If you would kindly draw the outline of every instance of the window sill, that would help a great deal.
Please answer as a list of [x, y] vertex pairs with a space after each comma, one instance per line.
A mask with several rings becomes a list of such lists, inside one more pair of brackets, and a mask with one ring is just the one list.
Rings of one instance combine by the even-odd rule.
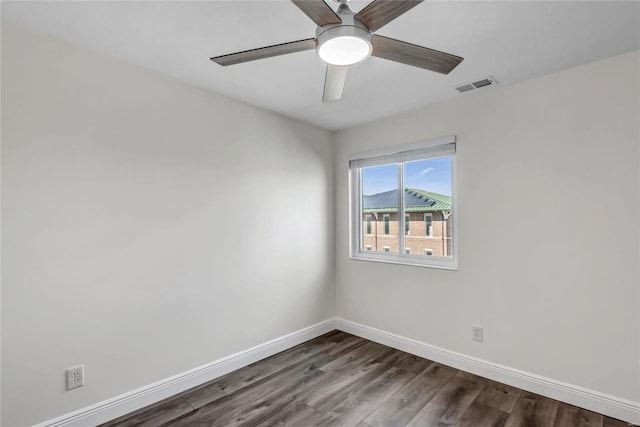
[[398, 254], [392, 255], [382, 255], [368, 254], [366, 255], [358, 254], [356, 255], [351, 255], [349, 259], [359, 261], [366, 261], [410, 266], [431, 268], [455, 271], [458, 271], [457, 261], [437, 261], [433, 259], [429, 259], [423, 260], [418, 257], [414, 258], [408, 255], [402, 256]]

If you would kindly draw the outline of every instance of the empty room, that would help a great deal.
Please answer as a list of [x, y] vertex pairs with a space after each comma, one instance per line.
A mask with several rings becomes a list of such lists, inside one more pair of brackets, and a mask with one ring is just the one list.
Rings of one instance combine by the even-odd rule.
[[192, 1], [1, 1], [1, 142], [0, 424], [7, 427], [135, 426], [538, 427], [619, 427], [640, 425], [640, 1], [257, 0]]

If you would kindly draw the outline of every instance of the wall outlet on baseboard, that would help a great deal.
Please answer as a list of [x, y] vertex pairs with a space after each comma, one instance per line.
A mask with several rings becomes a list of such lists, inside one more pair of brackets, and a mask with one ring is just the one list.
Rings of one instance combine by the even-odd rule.
[[80, 387], [84, 385], [84, 364], [76, 367], [67, 369], [66, 374], [67, 372], [67, 390], [72, 390], [72, 389]]
[[474, 341], [483, 342], [483, 328], [480, 326], [474, 326], [476, 325], [472, 326], [472, 338]]

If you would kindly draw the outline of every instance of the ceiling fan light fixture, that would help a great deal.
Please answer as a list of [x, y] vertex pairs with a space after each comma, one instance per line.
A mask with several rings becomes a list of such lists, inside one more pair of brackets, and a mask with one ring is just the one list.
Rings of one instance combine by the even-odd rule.
[[318, 53], [321, 59], [325, 62], [332, 65], [338, 65], [342, 66], [351, 65], [361, 62], [370, 56], [371, 52], [371, 45], [361, 38], [350, 36], [343, 36], [330, 39], [318, 47]]
[[371, 33], [361, 28], [348, 26], [348, 27], [341, 26], [332, 28], [324, 32], [317, 37], [318, 45], [317, 50], [318, 54], [323, 61], [331, 65], [342, 66], [354, 65], [363, 61], [369, 57], [372, 52]]

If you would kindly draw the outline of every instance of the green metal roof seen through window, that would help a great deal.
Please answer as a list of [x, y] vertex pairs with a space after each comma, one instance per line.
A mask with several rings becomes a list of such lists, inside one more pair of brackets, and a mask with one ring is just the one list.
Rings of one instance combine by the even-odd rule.
[[[451, 197], [444, 195], [423, 190], [411, 188], [405, 188], [404, 200], [407, 212], [415, 211], [434, 211], [451, 210]], [[398, 203], [398, 190], [392, 190], [372, 195], [363, 195], [363, 212], [396, 212]]]

